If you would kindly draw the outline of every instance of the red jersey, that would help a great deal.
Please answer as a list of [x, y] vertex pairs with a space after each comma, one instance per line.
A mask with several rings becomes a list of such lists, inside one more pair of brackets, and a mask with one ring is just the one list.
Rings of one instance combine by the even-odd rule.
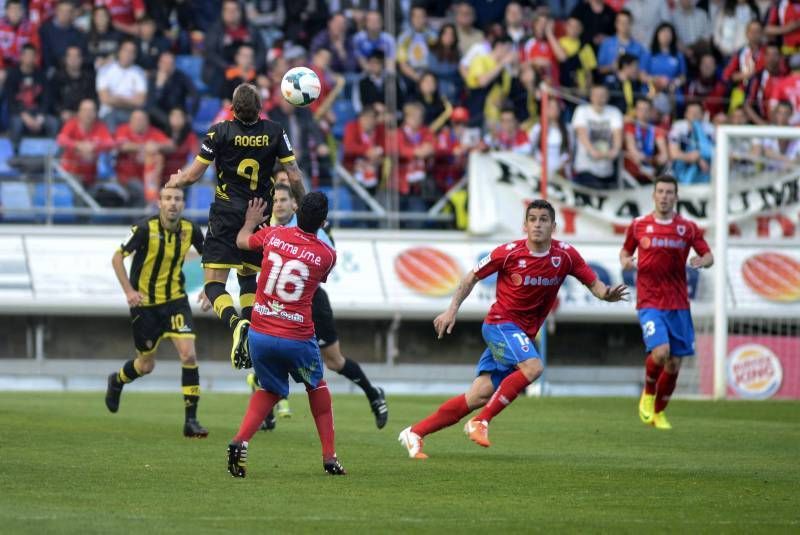
[[[142, 180], [145, 173], [145, 162], [142, 152], [122, 152], [121, 150], [117, 156], [116, 168], [117, 178], [120, 183], [124, 184], [131, 180]], [[117, 144], [121, 145], [127, 142], [133, 142], [143, 146], [146, 142], [169, 143], [170, 139], [162, 132], [151, 125], [143, 134], [134, 133], [128, 124], [123, 124], [117, 130], [115, 134], [115, 140]]]
[[774, 107], [779, 101], [786, 101], [790, 102], [794, 111], [794, 115], [792, 121], [793, 125], [800, 112], [800, 73], [794, 73], [776, 81], [770, 96], [770, 109]]
[[686, 275], [686, 261], [691, 247], [701, 256], [710, 251], [701, 231], [695, 223], [676, 214], [668, 221], [657, 220], [652, 213], [635, 219], [627, 230], [623, 249], [631, 255], [639, 248], [638, 268], [636, 281], [637, 291], [637, 309], [652, 308], [663, 310], [675, 310], [688, 309], [689, 305]]
[[248, 242], [250, 249], [263, 252], [263, 257], [251, 322], [251, 329], [263, 334], [294, 340], [307, 340], [313, 338], [315, 334], [311, 307], [312, 299], [320, 283], [325, 282], [336, 261], [336, 254], [334, 250], [322, 242], [313, 234], [307, 233], [296, 227], [265, 227], [250, 237]]
[[55, 11], [55, 7], [59, 0], [29, 0], [28, 17], [31, 23], [39, 27], [51, 18]]
[[578, 252], [569, 244], [553, 239], [550, 249], [543, 253], [532, 253], [527, 246], [527, 240], [523, 239], [499, 246], [481, 260], [473, 270], [478, 279], [483, 279], [496, 272], [498, 276], [496, 286], [496, 301], [491, 307], [485, 319], [487, 324], [514, 323], [533, 339], [554, 305], [559, 289], [567, 275], [572, 275], [585, 285], [591, 285], [598, 278]]
[[128, 25], [134, 24], [137, 19], [145, 15], [146, 11], [144, 0], [95, 0], [95, 7], [105, 6], [109, 10], [113, 22]]
[[[780, 0], [772, 6], [767, 15], [767, 25], [771, 25], [785, 27], [800, 20], [800, 3], [796, 0]], [[800, 28], [783, 35], [782, 40], [784, 47], [791, 48], [795, 48], [800, 47]]]
[[25, 20], [22, 21], [16, 26], [11, 25], [6, 18], [0, 19], [0, 53], [3, 57], [5, 66], [18, 64], [21, 52], [24, 45], [29, 43], [35, 46], [37, 50], [37, 56], [41, 48], [39, 36], [36, 26]]
[[[59, 133], [57, 139], [58, 145], [64, 148], [61, 163], [64, 170], [75, 175], [81, 179], [84, 185], [92, 185], [96, 180], [97, 157], [98, 153], [108, 151], [114, 148], [115, 143], [104, 122], [96, 120], [88, 131], [83, 130], [77, 118], [73, 117], [66, 122]], [[95, 155], [88, 160], [76, 148], [77, 144], [87, 141], [95, 143]]]

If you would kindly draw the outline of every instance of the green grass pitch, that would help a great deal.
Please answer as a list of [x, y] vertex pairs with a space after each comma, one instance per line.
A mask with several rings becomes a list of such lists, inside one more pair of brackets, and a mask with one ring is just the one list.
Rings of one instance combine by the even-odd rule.
[[675, 430], [663, 433], [639, 423], [634, 399], [519, 399], [490, 426], [491, 448], [484, 450], [465, 439], [460, 424], [427, 438], [425, 461], [411, 461], [395, 440], [400, 429], [431, 412], [443, 398], [391, 396], [388, 428], [378, 432], [363, 396], [334, 396], [338, 454], [350, 474], [333, 478], [322, 471], [318, 441], [304, 396], [292, 396], [293, 418], [280, 421], [275, 432], [260, 432], [251, 442], [247, 479], [234, 479], [226, 472], [225, 449], [245, 410], [246, 395], [213, 394], [202, 397], [199, 416], [211, 433], [207, 440], [187, 440], [181, 436], [182, 400], [179, 394], [124, 393], [120, 412], [113, 416], [105, 410], [102, 394], [1, 393], [0, 398], [0, 533], [275, 533], [320, 531], [348, 533], [577, 532], [767, 533], [800, 532], [800, 402], [732, 402], [674, 401], [668, 411]]

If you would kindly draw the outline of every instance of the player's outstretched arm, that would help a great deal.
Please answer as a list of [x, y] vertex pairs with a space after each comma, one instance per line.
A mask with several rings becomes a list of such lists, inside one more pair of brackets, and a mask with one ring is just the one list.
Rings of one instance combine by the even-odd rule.
[[438, 339], [441, 339], [445, 333], [451, 334], [456, 320], [456, 315], [460, 306], [469, 295], [479, 279], [471, 270], [460, 283], [453, 297], [450, 305], [448, 309], [434, 319], [434, 325]]
[[132, 287], [124, 266], [122, 251], [117, 250], [112, 257], [112, 266], [116, 276], [126, 296], [126, 300], [130, 308], [131, 307], [135, 307], [139, 305], [145, 297], [135, 289]]
[[299, 205], [300, 202], [306, 193], [303, 181], [303, 175], [295, 159], [293, 160], [282, 164], [283, 168], [286, 172], [290, 181], [290, 185], [294, 197]]
[[696, 269], [703, 268], [707, 268], [712, 266], [714, 262], [713, 254], [710, 251], [701, 256], [696, 256], [690, 259], [690, 266]]
[[598, 279], [596, 279], [589, 288], [592, 294], [599, 299], [609, 302], [623, 301], [627, 301], [629, 296], [628, 288], [625, 284], [621, 284], [611, 287], [606, 285]]
[[253, 234], [256, 227], [270, 218], [264, 215], [266, 204], [264, 199], [256, 198], [249, 201], [244, 224], [237, 235], [236, 244], [239, 249], [246, 250], [251, 250], [249, 243], [249, 239]]
[[204, 174], [209, 164], [207, 164], [195, 159], [186, 170], [179, 170], [171, 175], [169, 181], [165, 184], [164, 188], [183, 188], [197, 182]]

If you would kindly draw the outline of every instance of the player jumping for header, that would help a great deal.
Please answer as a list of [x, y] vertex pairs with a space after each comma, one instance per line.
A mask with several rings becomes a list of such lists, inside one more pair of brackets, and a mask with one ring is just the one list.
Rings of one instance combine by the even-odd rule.
[[483, 407], [481, 412], [465, 424], [465, 432], [472, 441], [484, 447], [489, 447], [488, 423], [541, 375], [544, 367], [532, 341], [553, 306], [559, 289], [568, 274], [576, 277], [599, 299], [611, 302], [627, 299], [627, 287], [621, 284], [611, 288], [602, 283], [576, 250], [567, 243], [551, 239], [556, 226], [554, 208], [545, 200], [535, 200], [526, 207], [524, 229], [528, 238], [499, 246], [483, 259], [461, 282], [448, 309], [433, 321], [439, 338], [453, 330], [458, 310], [479, 280], [497, 272], [496, 300], [483, 322], [482, 333], [488, 347], [481, 356], [477, 368], [477, 376], [468, 391], [445, 402], [432, 415], [400, 432], [399, 439], [411, 458], [423, 459], [428, 457], [422, 451], [424, 436], [454, 424], [476, 409]]
[[[208, 230], [205, 240], [202, 261], [205, 273], [205, 294], [219, 317], [233, 330], [233, 345], [231, 359], [235, 367], [241, 368], [248, 359], [247, 332], [255, 296], [256, 274], [261, 264], [261, 255], [254, 251], [243, 251], [236, 247], [236, 236], [243, 223], [248, 204], [251, 199], [262, 199], [266, 201], [265, 209], [270, 213], [273, 191], [271, 177], [275, 159], [279, 161], [288, 174], [291, 186], [297, 198], [303, 198], [304, 188], [301, 175], [287, 135], [279, 123], [259, 118], [262, 103], [257, 89], [249, 84], [241, 84], [234, 91], [232, 99], [233, 120], [220, 122], [212, 126], [202, 142], [199, 154], [188, 169], [171, 175], [167, 187], [185, 187], [199, 180], [213, 161], [216, 166], [218, 183], [214, 200], [210, 208]], [[236, 269], [240, 287], [240, 314], [236, 313], [232, 298], [225, 289], [230, 269]]]
[[[678, 184], [673, 176], [661, 176], [655, 180], [653, 196], [655, 207], [652, 213], [635, 219], [627, 230], [625, 241], [619, 256], [623, 269], [637, 269], [637, 309], [647, 353], [645, 364], [645, 385], [639, 403], [639, 414], [642, 422], [660, 429], [672, 429], [664, 411], [675, 388], [682, 358], [694, 355], [694, 331], [689, 305], [686, 275], [686, 260], [692, 247], [699, 256], [692, 257], [689, 263], [692, 268], [706, 268], [712, 266], [714, 260], [710, 249], [697, 225], [677, 214], [674, 209], [677, 200]], [[638, 247], [640, 254], [639, 262], [633, 255]]]

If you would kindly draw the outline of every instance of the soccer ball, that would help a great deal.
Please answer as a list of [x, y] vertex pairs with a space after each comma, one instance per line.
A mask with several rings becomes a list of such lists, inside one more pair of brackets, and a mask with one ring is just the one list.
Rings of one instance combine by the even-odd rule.
[[321, 88], [320, 80], [315, 72], [306, 67], [295, 67], [286, 72], [281, 83], [281, 91], [283, 96], [286, 101], [296, 106], [303, 107], [307, 106], [313, 102], [319, 97]]

